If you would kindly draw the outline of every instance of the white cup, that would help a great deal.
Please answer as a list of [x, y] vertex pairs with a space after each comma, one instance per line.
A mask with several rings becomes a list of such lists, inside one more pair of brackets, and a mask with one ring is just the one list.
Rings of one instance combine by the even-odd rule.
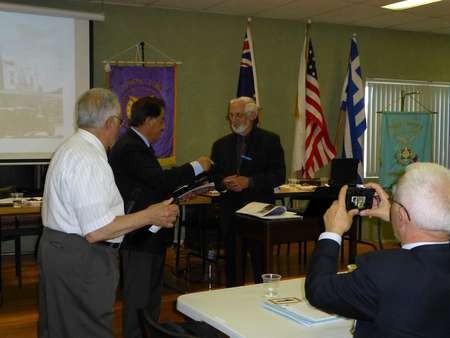
[[265, 297], [270, 298], [278, 296], [279, 288], [279, 284], [281, 279], [281, 275], [272, 273], [266, 273], [261, 276], [263, 281], [263, 285], [264, 295]]
[[290, 188], [295, 189], [300, 182], [300, 179], [294, 178], [289, 178], [288, 180], [288, 184]]

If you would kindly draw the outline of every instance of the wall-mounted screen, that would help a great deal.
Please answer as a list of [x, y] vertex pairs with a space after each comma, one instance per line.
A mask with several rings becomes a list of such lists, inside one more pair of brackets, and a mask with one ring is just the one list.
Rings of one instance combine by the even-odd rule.
[[89, 20], [23, 13], [0, 11], [0, 160], [12, 160], [49, 159], [57, 147], [75, 131], [74, 106], [76, 99], [81, 93], [89, 88]]

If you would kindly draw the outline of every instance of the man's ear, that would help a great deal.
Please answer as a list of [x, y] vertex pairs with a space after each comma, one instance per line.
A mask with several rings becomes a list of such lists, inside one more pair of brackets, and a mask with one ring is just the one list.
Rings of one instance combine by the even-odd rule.
[[257, 117], [257, 112], [255, 111], [251, 112], [250, 112], [248, 116], [249, 116], [250, 120], [254, 121]]
[[114, 117], [111, 116], [107, 118], [104, 124], [104, 127], [105, 125], [106, 129], [111, 129], [109, 128], [114, 127], [114, 122], [115, 124]]

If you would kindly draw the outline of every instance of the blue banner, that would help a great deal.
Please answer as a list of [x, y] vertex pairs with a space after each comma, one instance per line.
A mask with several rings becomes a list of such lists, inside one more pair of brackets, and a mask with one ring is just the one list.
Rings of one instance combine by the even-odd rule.
[[122, 110], [122, 116], [125, 121], [125, 126], [128, 126], [128, 118], [130, 117], [132, 104], [140, 98], [144, 96], [155, 96], [161, 98], [165, 101], [165, 125], [164, 130], [160, 138], [156, 143], [152, 145], [155, 151], [155, 155], [159, 158], [161, 165], [170, 165], [175, 164], [175, 140], [176, 76], [176, 66], [158, 66], [154, 67], [148, 66], [144, 67], [140, 66], [111, 66], [111, 71], [109, 75], [109, 83], [111, 90], [117, 94], [119, 98]]
[[395, 184], [397, 180], [403, 173], [406, 166], [415, 162], [428, 162], [432, 161], [432, 117], [430, 113], [424, 112], [382, 112], [381, 133], [380, 137], [381, 143], [380, 165], [379, 172], [380, 183], [383, 187], [390, 188]]

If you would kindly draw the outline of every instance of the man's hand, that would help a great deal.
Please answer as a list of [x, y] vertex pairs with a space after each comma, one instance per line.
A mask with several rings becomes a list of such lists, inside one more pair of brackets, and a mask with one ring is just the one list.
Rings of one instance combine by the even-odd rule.
[[205, 156], [202, 156], [197, 159], [197, 161], [202, 167], [204, 172], [209, 171], [213, 163], [209, 157]]
[[391, 204], [389, 201], [389, 196], [378, 183], [368, 183], [364, 185], [367, 187], [375, 189], [375, 190], [379, 197], [374, 197], [373, 204], [371, 209], [362, 210], [360, 213], [361, 216], [367, 216], [371, 217], [373, 216], [381, 219], [387, 222], [391, 221], [390, 220], [390, 210]]
[[146, 209], [147, 215], [149, 219], [148, 224], [152, 224], [168, 228], [174, 227], [173, 226], [179, 213], [179, 207], [175, 204], [171, 204], [174, 199], [170, 199], [159, 203], [151, 205]]
[[227, 189], [235, 192], [239, 192], [248, 188], [249, 184], [249, 177], [244, 176], [232, 175], [233, 176], [228, 176], [224, 178], [223, 183]]
[[349, 230], [352, 224], [353, 217], [358, 214], [358, 209], [353, 209], [349, 211], [346, 210], [346, 206], [345, 199], [348, 186], [346, 185], [340, 189], [338, 200], [334, 202], [326, 212], [323, 217], [325, 225], [325, 231], [335, 233], [341, 236], [347, 231]]

